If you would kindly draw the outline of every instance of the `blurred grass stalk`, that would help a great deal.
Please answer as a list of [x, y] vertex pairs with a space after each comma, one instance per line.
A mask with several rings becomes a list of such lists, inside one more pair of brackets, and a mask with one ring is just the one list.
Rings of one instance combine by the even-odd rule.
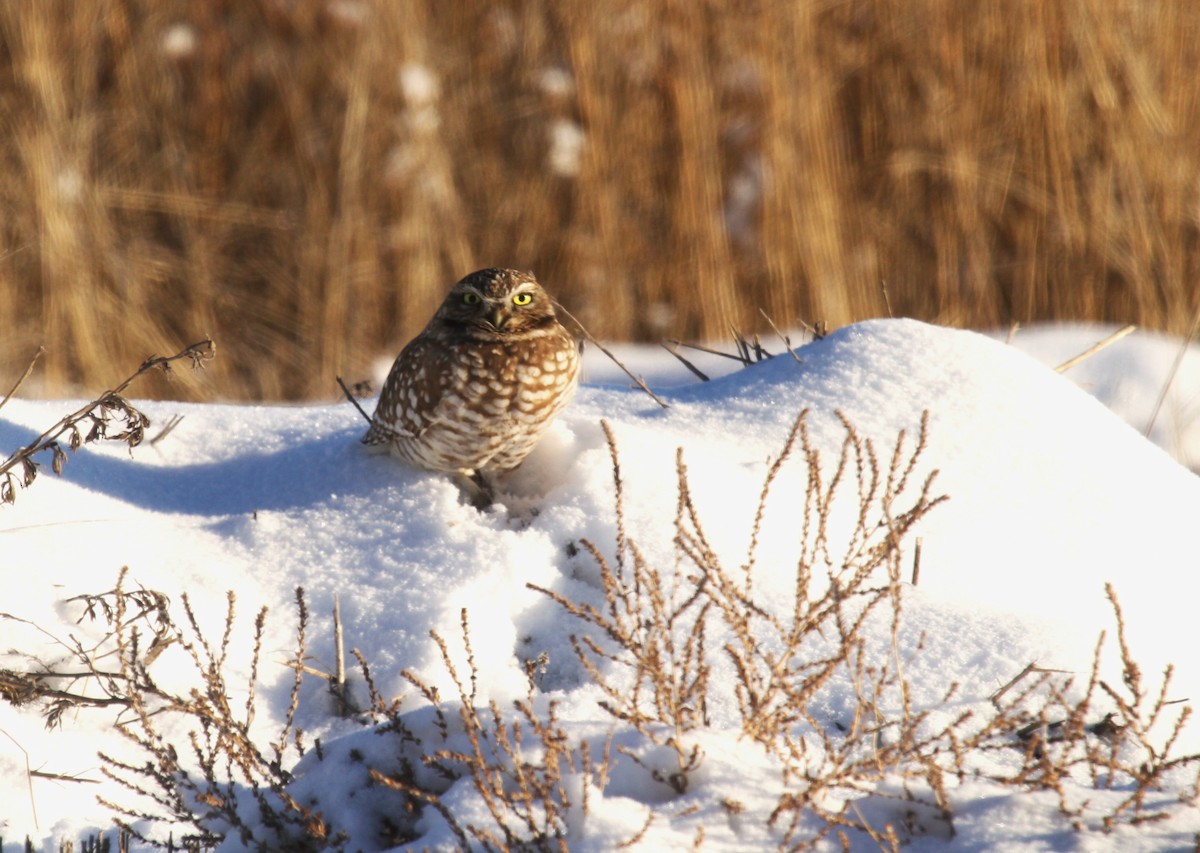
[[[335, 396], [334, 374], [360, 375], [419, 330], [453, 280], [481, 265], [529, 267], [601, 339], [712, 339], [761, 327], [760, 309], [783, 327], [824, 319], [832, 326], [887, 313], [882, 281], [895, 314], [979, 328], [1050, 319], [1107, 320], [1184, 333], [1196, 306], [1200, 253], [1200, 5], [1179, 0], [1009, 0], [999, 3], [946, 0], [850, 0], [835, 4], [685, 0], [496, 4], [435, 0], [6, 0], [0, 8], [0, 376], [14, 376], [39, 344], [50, 352], [28, 387], [53, 396], [112, 379], [115, 368], [209, 334], [232, 356], [215, 365], [209, 397], [280, 400]], [[187, 395], [195, 390], [156, 386], [149, 395]]]

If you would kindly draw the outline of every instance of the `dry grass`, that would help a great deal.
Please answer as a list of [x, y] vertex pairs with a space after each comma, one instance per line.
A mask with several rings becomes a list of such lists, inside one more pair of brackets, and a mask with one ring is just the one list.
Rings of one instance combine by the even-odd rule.
[[[934, 493], [935, 470], [917, 486], [913, 477], [926, 442], [927, 418], [913, 443], [902, 431], [884, 464], [874, 445], [843, 418], [844, 440], [832, 466], [825, 467], [808, 431], [808, 411], [801, 413], [763, 481], [745, 561], [737, 568], [725, 565], [710, 544], [692, 496], [682, 452], [677, 455], [676, 563], [672, 569], [650, 565], [625, 531], [624, 489], [616, 440], [606, 428], [616, 487], [617, 542], [615, 564], [587, 539], [581, 542], [599, 564], [604, 607], [573, 601], [556, 592], [533, 585], [589, 628], [572, 639], [575, 653], [590, 678], [606, 695], [600, 707], [676, 756], [668, 772], [645, 766], [652, 777], [683, 795], [705, 758], [695, 733], [710, 726], [707, 711], [710, 698], [732, 692], [740, 721], [740, 734], [777, 760], [782, 770], [782, 793], [768, 821], [781, 835], [780, 850], [808, 849], [820, 839], [845, 828], [863, 830], [888, 850], [898, 844], [895, 827], [876, 828], [853, 812], [853, 802], [894, 771], [924, 782], [943, 821], [951, 821], [939, 757], [971, 717], [961, 713], [941, 728], [929, 726], [930, 711], [913, 711], [897, 645], [902, 608], [901, 571], [902, 544], [916, 524], [947, 497]], [[793, 576], [792, 599], [784, 607], [753, 585], [760, 528], [777, 477], [795, 456], [808, 477], [802, 505], [795, 507], [800, 543]], [[857, 699], [851, 720], [831, 727], [813, 708], [832, 681], [848, 679]], [[868, 645], [866, 625], [874, 612], [890, 613], [893, 647], [890, 660]], [[828, 527], [835, 500], [857, 499], [857, 515], [843, 541], [832, 541]], [[733, 667], [725, 685], [711, 678], [714, 660], [706, 641], [714, 626], [725, 641], [720, 651]], [[883, 709], [900, 706], [899, 716]]]
[[[85, 645], [73, 635], [55, 641], [58, 647], [47, 660], [32, 654], [28, 671], [0, 670], [0, 699], [17, 706], [37, 703], [50, 727], [62, 726], [69, 711], [87, 707], [115, 710], [114, 730], [139, 748], [141, 761], [132, 763], [100, 753], [103, 773], [132, 797], [132, 803], [114, 804], [102, 798], [125, 835], [165, 848], [195, 851], [210, 849], [216, 840], [204, 822], [214, 820], [248, 841], [255, 836], [237, 808], [238, 786], [250, 789], [258, 811], [276, 837], [309, 839], [308, 849], [326, 849], [334, 844], [320, 815], [298, 804], [286, 791], [293, 749], [304, 754], [301, 732], [293, 725], [301, 673], [297, 666], [295, 687], [278, 740], [264, 745], [251, 739], [250, 731], [257, 705], [257, 677], [267, 610], [264, 606], [255, 618], [250, 672], [242, 706], [231, 704], [231, 685], [226, 680], [227, 661], [235, 624], [235, 594], [229, 591], [223, 633], [216, 642], [210, 641], [198, 623], [186, 593], [181, 598], [184, 617], [178, 621], [167, 596], [154, 590], [126, 588], [124, 568], [112, 590], [69, 599], [83, 609], [79, 620], [99, 624], [104, 632], [95, 644]], [[155, 662], [170, 647], [182, 648], [194, 668], [195, 687], [176, 693], [159, 685]], [[175, 822], [196, 830], [178, 841], [150, 842], [145, 829]], [[172, 742], [161, 733], [164, 715], [185, 719], [194, 724], [185, 742]], [[297, 660], [303, 660], [307, 615], [302, 590], [298, 590]], [[132, 825], [143, 820], [140, 832]], [[298, 842], [292, 850], [307, 849]], [[4, 612], [0, 618], [17, 618]]]
[[[1048, 318], [1099, 318], [1183, 332], [1196, 306], [1200, 113], [1200, 6], [1171, 0], [1017, 0], [1002, 5], [862, 0], [834, 4], [758, 3], [734, 12], [718, 3], [481, 4], [344, 0], [197, 4], [176, 0], [48, 0], [0, 5], [0, 317], [0, 375], [15, 375], [40, 344], [51, 349], [35, 391], [62, 394], [181, 340], [213, 335], [236, 356], [216, 366], [207, 396], [269, 399], [332, 396], [334, 374], [362, 375], [373, 357], [393, 351], [423, 324], [451, 281], [480, 265], [531, 267], [600, 338], [723, 338], [730, 323], [752, 333], [763, 309], [781, 325], [826, 321], [832, 326], [888, 312], [972, 327]], [[159, 385], [149, 395], [198, 393]]]
[[[460, 849], [502, 853], [521, 851], [569, 852], [569, 813], [575, 808], [585, 819], [589, 811], [589, 789], [602, 791], [611, 768], [609, 744], [595, 758], [588, 740], [574, 742], [558, 720], [556, 700], [548, 701], [544, 713], [538, 713], [534, 672], [528, 668], [528, 696], [512, 703], [511, 710], [503, 710], [493, 699], [485, 708], [477, 707], [476, 687], [479, 675], [471, 645], [468, 613], [461, 610], [462, 639], [467, 653], [468, 671], [465, 678], [456, 669], [446, 642], [435, 629], [430, 632], [441, 653], [442, 660], [457, 689], [458, 721], [463, 736], [456, 746], [449, 736], [451, 725], [442, 710], [438, 689], [407, 669], [402, 675], [435, 707], [441, 743], [427, 742], [421, 745], [420, 763], [436, 773], [442, 785], [419, 784], [410, 766], [397, 775], [371, 770], [372, 780], [405, 796], [414, 812], [425, 806], [436, 809], [453, 831]], [[469, 777], [493, 822], [492, 827], [461, 820], [440, 797], [445, 781]], [[372, 689], [372, 706], [376, 717], [388, 720], [387, 727], [416, 742], [395, 705], [387, 703]], [[370, 669], [363, 663], [364, 679], [371, 684]]]

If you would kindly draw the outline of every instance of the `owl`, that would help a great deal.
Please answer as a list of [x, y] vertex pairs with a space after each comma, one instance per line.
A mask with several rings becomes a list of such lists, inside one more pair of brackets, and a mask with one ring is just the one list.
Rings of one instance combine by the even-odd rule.
[[454, 286], [426, 328], [403, 349], [393, 365], [383, 387], [369, 429], [361, 440], [373, 450], [389, 450], [407, 463], [423, 469], [460, 475], [474, 482], [490, 503], [490, 475], [511, 471], [526, 458], [554, 418], [569, 402], [577, 384], [580, 368], [579, 348], [573, 336], [558, 321], [552, 300], [530, 273], [506, 269], [484, 269], [466, 276]]

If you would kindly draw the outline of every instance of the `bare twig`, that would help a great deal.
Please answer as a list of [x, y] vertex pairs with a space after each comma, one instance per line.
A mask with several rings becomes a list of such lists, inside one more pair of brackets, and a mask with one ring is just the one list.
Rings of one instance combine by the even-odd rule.
[[172, 415], [156, 435], [148, 441], [150, 445], [154, 446], [165, 439], [183, 420], [185, 416], [179, 415]]
[[1144, 431], [1144, 435], [1148, 437], [1151, 433], [1154, 425], [1171, 387], [1186, 355], [1191, 343], [1200, 330], [1200, 307], [1199, 305], [1193, 318], [1188, 336], [1181, 342], [1170, 370], [1161, 390]]
[[0, 733], [2, 733], [23, 753], [24, 757], [31, 808], [35, 829], [40, 830], [40, 825], [38, 819], [32, 783], [33, 772], [30, 766], [28, 752], [14, 737], [5, 730], [0, 727]]
[[135, 381], [143, 375], [155, 369], [170, 373], [172, 363], [185, 359], [189, 360], [193, 369], [202, 368], [216, 356], [216, 345], [210, 338], [189, 345], [179, 352], [170, 356], [151, 356], [144, 361], [137, 371], [126, 379], [107, 394], [118, 395], [122, 393]]
[[998, 705], [1001, 698], [1006, 693], [1014, 686], [1021, 681], [1028, 675], [1038, 669], [1036, 662], [1030, 662], [1024, 669], [1008, 682], [996, 690], [989, 698], [992, 703]]
[[54, 773], [46, 771], [37, 770], [33, 770], [28, 773], [33, 777], [42, 778], [53, 780], [86, 784], [101, 784], [101, 780], [86, 778], [76, 775]]
[[886, 279], [881, 279], [880, 284], [880, 288], [887, 312], [888, 318], [893, 318], [894, 316]]
[[559, 303], [555, 301], [555, 307], [560, 311], [577, 326], [588, 341], [596, 346], [628, 376], [642, 390], [664, 409], [670, 406], [660, 398], [647, 386], [643, 380], [635, 375], [607, 348], [588, 331], [581, 322]]
[[1136, 330], [1137, 326], [1130, 324], [1114, 332], [1110, 335], [1072, 358], [1064, 362], [1054, 369], [1058, 372], [1062, 373], [1114, 343]]
[[773, 357], [762, 346], [757, 334], [751, 339], [746, 338], [735, 325], [730, 322], [729, 326], [731, 335], [739, 354], [738, 359], [745, 367]]
[[338, 703], [338, 713], [342, 716], [346, 716], [354, 711], [347, 695], [343, 629], [340, 611], [340, 597], [335, 592], [333, 612], [335, 648], [335, 674], [330, 683], [330, 689]]
[[340, 375], [336, 377], [337, 383], [343, 392], [346, 398], [352, 403], [368, 424], [372, 424], [372, 419], [357, 400], [345, 383]]
[[760, 313], [776, 334], [784, 345], [789, 354], [798, 364], [802, 363], [799, 357], [793, 349], [789, 338], [782, 333], [767, 313], [759, 308]]
[[665, 350], [671, 354], [687, 368], [691, 373], [704, 382], [710, 381], [710, 377], [699, 369], [690, 361], [682, 356], [678, 351], [679, 342], [671, 342], [663, 341], [659, 343]]
[[684, 342], [674, 339], [666, 339], [665, 343], [675, 346], [679, 346], [736, 361], [740, 363], [745, 363], [741, 354], [733, 354], [698, 344]]
[[15, 394], [31, 373], [39, 357], [45, 353], [45, 348], [40, 345], [25, 370], [5, 396], [0, 399], [0, 408], [2, 408]]

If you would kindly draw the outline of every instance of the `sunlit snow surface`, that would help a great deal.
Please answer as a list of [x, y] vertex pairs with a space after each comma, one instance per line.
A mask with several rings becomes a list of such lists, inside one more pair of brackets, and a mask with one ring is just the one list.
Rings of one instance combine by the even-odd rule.
[[[621, 347], [618, 352], [671, 406], [664, 410], [591, 350], [587, 383], [491, 511], [482, 514], [462, 502], [452, 482], [364, 452], [356, 440], [365, 426], [350, 405], [269, 407], [145, 403], [156, 425], [179, 413], [185, 419], [163, 442], [134, 451], [90, 446], [68, 461], [62, 480], [46, 474], [0, 513], [0, 612], [25, 621], [0, 618], [0, 667], [28, 669], [30, 656], [57, 661], [69, 636], [93, 636], [72, 596], [111, 589], [122, 566], [130, 567], [126, 586], [161, 590], [178, 605], [185, 591], [210, 637], [220, 637], [229, 589], [235, 593], [238, 619], [229, 666], [231, 685], [244, 685], [254, 613], [269, 606], [256, 727], [265, 741], [275, 736], [288, 702], [295, 628], [294, 589], [307, 592], [309, 666], [329, 672], [334, 667], [331, 609], [339, 597], [347, 645], [361, 650], [382, 693], [418, 710], [425, 703], [400, 673], [411, 669], [450, 699], [458, 697], [428, 631], [441, 633], [465, 673], [459, 614], [466, 609], [478, 673], [477, 702], [507, 706], [527, 693], [522, 661], [549, 656], [540, 685], [571, 735], [602, 746], [606, 736], [654, 761], [634, 732], [607, 716], [573, 656], [569, 637], [583, 626], [527, 583], [599, 605], [598, 567], [577, 545], [586, 538], [611, 558], [616, 537], [613, 471], [600, 419], [607, 421], [619, 447], [628, 532], [653, 566], [675, 566], [676, 448], [682, 448], [703, 530], [726, 566], [743, 563], [763, 479], [800, 411], [807, 410], [811, 441], [829, 465], [846, 435], [838, 412], [887, 459], [901, 429], [912, 441], [927, 410], [930, 430], [916, 477], [938, 470], [935, 491], [950, 496], [921, 523], [920, 583], [905, 592], [900, 648], [917, 708], [932, 706], [957, 681], [956, 708], [981, 702], [1030, 664], [1088, 674], [1099, 631], [1116, 632], [1103, 584], [1112, 582], [1124, 609], [1129, 644], [1154, 686], [1166, 662], [1177, 665], [1170, 696], [1200, 702], [1200, 659], [1194, 634], [1200, 480], [1141, 435], [1179, 345], [1171, 340], [1135, 335], [1061, 376], [1050, 369], [1104, 336], [1104, 330], [1071, 327], [1022, 331], [1013, 344], [904, 320], [856, 324], [746, 370], [706, 355], [695, 360], [715, 378], [703, 384], [663, 351]], [[770, 849], [782, 836], [766, 822], [779, 797], [779, 768], [738, 735], [738, 714], [727, 685], [717, 685], [707, 730], [696, 736], [706, 758], [681, 796], [619, 754], [607, 787], [572, 825], [571, 849], [606, 851], [636, 835], [655, 811], [640, 850], [688, 849], [703, 825], [705, 850]], [[52, 848], [110, 820], [95, 796], [128, 803], [128, 794], [100, 775], [97, 751], [137, 756], [112, 730], [113, 711], [79, 709], [48, 732], [36, 709], [0, 705], [0, 833], [8, 853], [28, 834]], [[954, 837], [940, 820], [923, 820], [908, 850], [1191, 850], [1200, 814], [1179, 808], [1171, 820], [1110, 833], [1074, 833], [1052, 794], [1029, 794], [971, 779], [950, 786]], [[320, 679], [307, 680], [296, 722], [325, 744], [324, 760], [305, 759], [295, 794], [318, 797], [327, 819], [353, 838], [349, 849], [382, 850], [366, 766], [387, 772], [397, 761], [396, 745], [352, 720], [337, 720]], [[793, 458], [774, 485], [757, 551], [756, 588], [787, 596], [796, 559], [805, 468]], [[1180, 460], [1200, 459], [1194, 412], [1199, 368], [1194, 353], [1184, 363], [1152, 436]], [[0, 413], [0, 449], [26, 444], [69, 408], [64, 403], [11, 401]], [[154, 670], [164, 685], [185, 692], [196, 680], [183, 653], [168, 650]], [[445, 795], [466, 822], [486, 823], [487, 813], [465, 780]], [[863, 814], [877, 824], [898, 820], [905, 803], [878, 795], [862, 802]], [[454, 846], [447, 824], [431, 812], [413, 849]], [[831, 725], [852, 700], [849, 685], [833, 686], [823, 700]], [[1104, 676], [1119, 683], [1118, 656], [1111, 639], [1104, 652]], [[1160, 796], [1169, 804], [1194, 781], [1194, 768]], [[1186, 729], [1183, 751], [1200, 750], [1200, 726]], [[1102, 802], [1115, 794], [1081, 788], [1079, 798]], [[870, 637], [886, 649], [891, 633], [880, 623]], [[74, 782], [27, 774], [27, 769], [90, 780]], [[878, 848], [866, 835], [851, 835], [856, 850]], [[166, 728], [185, 751], [187, 730]], [[720, 805], [727, 799], [745, 807], [735, 816]], [[222, 850], [242, 849], [232, 836]]]

